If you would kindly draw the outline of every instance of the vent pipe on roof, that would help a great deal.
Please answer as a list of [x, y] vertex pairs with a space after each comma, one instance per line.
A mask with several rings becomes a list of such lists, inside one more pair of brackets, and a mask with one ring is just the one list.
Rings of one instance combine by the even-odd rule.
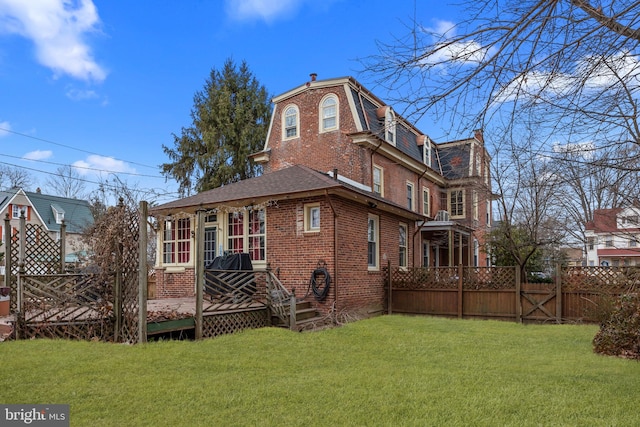
[[338, 181], [338, 170], [339, 169], [335, 168], [333, 170], [333, 176], [334, 180]]

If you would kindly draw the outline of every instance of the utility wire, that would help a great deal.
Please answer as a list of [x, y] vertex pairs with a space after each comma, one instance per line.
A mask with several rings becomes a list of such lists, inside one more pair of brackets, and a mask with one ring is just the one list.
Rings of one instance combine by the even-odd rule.
[[87, 170], [89, 171], [102, 172], [114, 174], [121, 174], [135, 176], [152, 178], [159, 179], [164, 179], [166, 178], [158, 175], [151, 175], [135, 173], [134, 172], [114, 171], [110, 170], [93, 168], [89, 167], [72, 165], [68, 164], [52, 162], [36, 159], [29, 159], [24, 157], [14, 156], [6, 154], [0, 154], [2, 156], [21, 160], [47, 164], [61, 166], [68, 166], [73, 168]]
[[0, 126], [0, 131], [3, 131], [9, 133], [36, 140], [50, 144], [88, 154], [96, 155], [104, 157], [109, 157], [121, 161], [140, 166], [148, 168], [157, 169], [157, 166], [152, 166], [144, 164], [126, 160], [115, 158], [111, 156], [106, 156], [102, 154], [82, 149], [41, 138], [29, 135], [15, 131], [1, 127]]

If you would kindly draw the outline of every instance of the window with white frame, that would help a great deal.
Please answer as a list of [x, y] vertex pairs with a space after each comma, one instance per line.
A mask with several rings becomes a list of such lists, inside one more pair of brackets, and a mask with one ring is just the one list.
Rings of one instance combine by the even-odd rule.
[[408, 230], [406, 224], [400, 223], [399, 226], [399, 267], [406, 268], [408, 264], [408, 257], [407, 236]]
[[450, 195], [449, 200], [449, 205], [450, 213], [452, 217], [464, 217], [464, 192], [461, 188], [456, 190], [451, 190], [449, 194]]
[[385, 140], [395, 146], [396, 144], [396, 123], [395, 114], [392, 109], [388, 107], [385, 112]]
[[262, 261], [266, 260], [266, 227], [265, 216], [266, 214], [264, 209], [258, 210], [250, 210], [248, 216], [248, 252], [252, 261]]
[[606, 236], [605, 239], [605, 247], [611, 248], [609, 247], [614, 247], [613, 238], [612, 236]]
[[588, 236], [587, 241], [588, 250], [594, 250], [595, 246], [597, 243], [596, 237], [589, 237]]
[[629, 238], [628, 245], [630, 247], [637, 247], [638, 245], [638, 236], [633, 236]]
[[489, 226], [491, 225], [491, 204], [490, 200], [487, 200], [486, 203], [486, 225]]
[[17, 219], [15, 218], [20, 218], [20, 217], [23, 211], [25, 216], [28, 220], [29, 214], [29, 207], [25, 205], [12, 205], [12, 218]]
[[423, 215], [427, 216], [431, 216], [430, 201], [430, 192], [429, 188], [425, 187], [423, 187], [423, 192], [422, 190], [423, 196]]
[[323, 99], [321, 103], [321, 115], [320, 113], [321, 122], [320, 126], [321, 132], [324, 132], [337, 129], [338, 125], [338, 103], [337, 98], [333, 95], [329, 95]]
[[168, 220], [164, 221], [163, 240], [162, 244], [163, 250], [163, 264], [188, 264], [191, 260], [191, 222], [189, 218], [182, 218], [180, 219]]
[[369, 270], [377, 270], [379, 267], [379, 249], [378, 245], [379, 237], [379, 220], [378, 216], [373, 215], [369, 215], [368, 218], [367, 235], [368, 245], [367, 252], [367, 256], [368, 266]]
[[407, 208], [410, 210], [414, 210], [415, 205], [414, 204], [414, 184], [410, 182], [406, 182], [407, 203]]
[[314, 203], [312, 204], [306, 204], [304, 207], [304, 228], [306, 232], [320, 232], [320, 203]]
[[430, 265], [430, 242], [426, 240], [422, 243], [423, 248], [422, 251], [422, 266], [425, 267], [429, 267]]
[[383, 170], [380, 166], [374, 165], [373, 168], [373, 192], [378, 195], [383, 196], [384, 180]]
[[431, 167], [432, 163], [432, 149], [430, 139], [427, 137], [425, 142], [423, 146], [423, 163], [424, 163], [430, 167]]
[[298, 109], [294, 104], [285, 108], [283, 118], [283, 139], [287, 139], [294, 138], [298, 137], [299, 121], [299, 116]]
[[231, 253], [240, 253], [244, 252], [244, 212], [234, 212], [228, 214], [227, 231], [227, 251]]
[[478, 192], [475, 190], [473, 190], [472, 193], [473, 213], [473, 219], [477, 221], [479, 218], [479, 211], [478, 196]]

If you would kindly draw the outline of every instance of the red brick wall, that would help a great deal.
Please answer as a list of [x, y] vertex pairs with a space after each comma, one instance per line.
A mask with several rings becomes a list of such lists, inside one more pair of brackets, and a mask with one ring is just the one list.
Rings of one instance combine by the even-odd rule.
[[[264, 165], [265, 172], [273, 171], [299, 164], [324, 172], [337, 168], [339, 174], [359, 182], [370, 182], [370, 157], [364, 149], [352, 143], [347, 134], [357, 130], [350, 111], [347, 99], [342, 86], [331, 88], [310, 90], [288, 100], [283, 101], [276, 106], [269, 144], [271, 150], [270, 161]], [[319, 133], [319, 121], [318, 114], [322, 98], [329, 93], [335, 94], [338, 98], [339, 104], [339, 129], [329, 132]], [[282, 141], [282, 115], [284, 110], [293, 103], [298, 107], [300, 118], [299, 137]]]
[[174, 298], [195, 296], [195, 274], [193, 268], [188, 268], [183, 271], [177, 272], [168, 272], [164, 269], [156, 269], [156, 298]]

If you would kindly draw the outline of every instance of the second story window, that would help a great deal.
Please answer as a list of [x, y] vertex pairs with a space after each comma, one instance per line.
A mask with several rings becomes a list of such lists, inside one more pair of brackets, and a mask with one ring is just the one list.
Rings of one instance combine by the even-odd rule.
[[298, 137], [299, 118], [297, 106], [290, 106], [285, 109], [284, 116], [284, 130], [283, 135], [284, 139]]
[[373, 169], [373, 192], [379, 196], [383, 196], [383, 170], [382, 168], [378, 166], [374, 166]]
[[428, 188], [424, 187], [423, 188], [423, 215], [428, 216], [432, 215], [431, 214], [430, 203], [430, 192]]
[[410, 210], [414, 210], [414, 188], [413, 183], [407, 182], [406, 190], [407, 192], [407, 208]]
[[28, 206], [20, 205], [12, 205], [12, 218], [17, 219], [18, 217], [19, 219], [23, 212], [24, 212], [25, 217], [28, 221], [29, 219], [29, 208]]
[[464, 191], [460, 189], [461, 190], [450, 190], [450, 213], [452, 217], [464, 217]]
[[337, 100], [335, 96], [332, 95], [327, 97], [322, 101], [321, 106], [321, 132], [323, 132], [336, 129], [338, 126], [338, 105]]

